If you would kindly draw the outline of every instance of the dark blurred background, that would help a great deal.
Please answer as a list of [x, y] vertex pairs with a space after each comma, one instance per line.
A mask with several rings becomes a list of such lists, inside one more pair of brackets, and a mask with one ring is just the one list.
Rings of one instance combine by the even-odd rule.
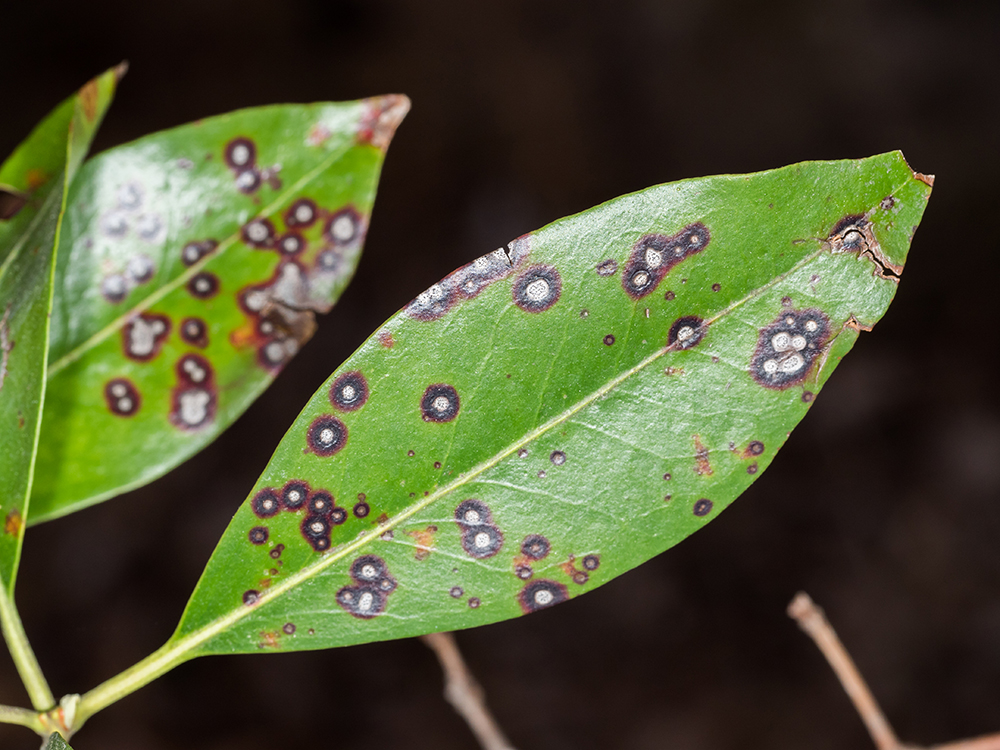
[[[520, 750], [576, 748], [866, 748], [871, 744], [824, 660], [783, 611], [796, 590], [806, 589], [825, 607], [904, 740], [928, 744], [1000, 730], [1000, 401], [996, 387], [1000, 329], [991, 285], [998, 279], [996, 171], [1000, 161], [1000, 5], [994, 2], [659, 0], [471, 2], [464, 0], [130, 2], [4, 2], [0, 151], [7, 154], [49, 108], [93, 75], [127, 57], [132, 65], [98, 139], [97, 150], [204, 116], [251, 105], [408, 93], [415, 103], [389, 152], [364, 259], [353, 284], [313, 340], [250, 411], [207, 451], [150, 487], [28, 532], [18, 589], [25, 624], [56, 694], [87, 690], [147, 655], [169, 636], [212, 548], [290, 422], [321, 382], [380, 322], [451, 269], [551, 220], [649, 185], [691, 176], [760, 170], [808, 159], [859, 157], [900, 147], [915, 169], [939, 177], [895, 303], [874, 333], [864, 335], [766, 475], [706, 531], [586, 597], [537, 615], [457, 635], [502, 725]], [[207, 658], [189, 663], [94, 717], [74, 743], [78, 750], [241, 748], [476, 748], [472, 735], [440, 696], [441, 676], [432, 654], [417, 640], [310, 653]], [[8, 657], [1, 656], [0, 703], [27, 704]], [[37, 748], [38, 740], [20, 727], [0, 727], [2, 748]]]

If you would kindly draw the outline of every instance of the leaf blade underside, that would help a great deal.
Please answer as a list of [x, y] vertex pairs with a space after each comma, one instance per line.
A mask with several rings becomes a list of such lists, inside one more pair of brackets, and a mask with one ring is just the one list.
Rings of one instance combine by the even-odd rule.
[[25, 520], [29, 515], [28, 500], [34, 476], [42, 404], [45, 396], [45, 373], [55, 254], [67, 191], [107, 109], [124, 69], [113, 69], [92, 80], [54, 110], [0, 168], [4, 181], [24, 191], [29, 200], [9, 222], [0, 222], [0, 246], [4, 260], [0, 270], [0, 455], [4, 456], [0, 469], [0, 578], [9, 593], [13, 592], [23, 539]]
[[481, 625], [551, 606], [606, 582], [675, 544], [716, 516], [764, 470], [860, 331], [872, 327], [891, 302], [913, 233], [929, 196], [929, 180], [914, 174], [898, 152], [863, 160], [805, 163], [754, 175], [704, 178], [650, 188], [548, 226], [452, 274], [391, 319], [331, 376], [294, 423], [255, 487], [226, 530], [166, 650], [196, 655], [323, 648]]
[[152, 135], [97, 156], [84, 167], [69, 199], [66, 234], [57, 268], [49, 383], [53, 395], [44, 413], [33, 521], [43, 521], [72, 512], [153, 480], [203, 448], [248, 407], [314, 332], [316, 312], [328, 312], [352, 277], [363, 245], [385, 150], [410, 104], [404, 96], [386, 96], [352, 102], [270, 106], [237, 111]]

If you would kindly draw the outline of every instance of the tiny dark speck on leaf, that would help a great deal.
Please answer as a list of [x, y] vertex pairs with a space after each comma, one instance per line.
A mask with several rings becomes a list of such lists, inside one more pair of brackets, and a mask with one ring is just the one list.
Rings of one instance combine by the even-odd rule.
[[717, 283], [714, 283], [711, 288], [713, 292], [719, 292], [721, 289], [721, 284]]
[[809, 403], [813, 401], [815, 397], [813, 393], [808, 391], [804, 391], [802, 395], [802, 402]]
[[608, 346], [614, 345], [615, 341], [615, 337], [611, 334], [607, 334], [603, 339], [603, 343]]
[[664, 296], [665, 300], [669, 301], [674, 299], [675, 295], [673, 291], [667, 291]]

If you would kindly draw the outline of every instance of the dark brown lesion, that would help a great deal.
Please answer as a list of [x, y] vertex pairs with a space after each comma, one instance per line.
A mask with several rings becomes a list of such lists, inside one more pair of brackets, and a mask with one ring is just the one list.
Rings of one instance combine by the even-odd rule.
[[699, 435], [694, 435], [695, 461], [695, 473], [701, 476], [711, 476], [714, 472], [709, 459], [709, 450], [703, 443]]
[[881, 278], [889, 279], [898, 283], [903, 266], [891, 262], [882, 250], [873, 231], [873, 226], [867, 215], [854, 214], [845, 216], [835, 224], [826, 241], [833, 253], [857, 253], [859, 257], [867, 257], [876, 265], [875, 274]]
[[19, 535], [23, 526], [23, 517], [18, 509], [12, 509], [6, 516], [4, 522], [4, 533], [13, 536]]

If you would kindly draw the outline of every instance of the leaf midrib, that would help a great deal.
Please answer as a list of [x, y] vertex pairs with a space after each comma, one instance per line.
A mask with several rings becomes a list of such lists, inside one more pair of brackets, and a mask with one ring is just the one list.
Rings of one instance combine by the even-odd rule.
[[[132, 318], [148, 309], [177, 289], [200, 271], [207, 264], [219, 258], [238, 241], [241, 227], [238, 227], [233, 233], [220, 242], [216, 252], [206, 255], [179, 275], [130, 308], [54, 362], [49, 363], [47, 376], [50, 378], [84, 356], [90, 350], [120, 329]], [[314, 179], [338, 162], [356, 143], [353, 139], [349, 139], [337, 150], [333, 152], [323, 161], [278, 195], [266, 206], [259, 211], [250, 221], [271, 216], [288, 199], [303, 189]]]

